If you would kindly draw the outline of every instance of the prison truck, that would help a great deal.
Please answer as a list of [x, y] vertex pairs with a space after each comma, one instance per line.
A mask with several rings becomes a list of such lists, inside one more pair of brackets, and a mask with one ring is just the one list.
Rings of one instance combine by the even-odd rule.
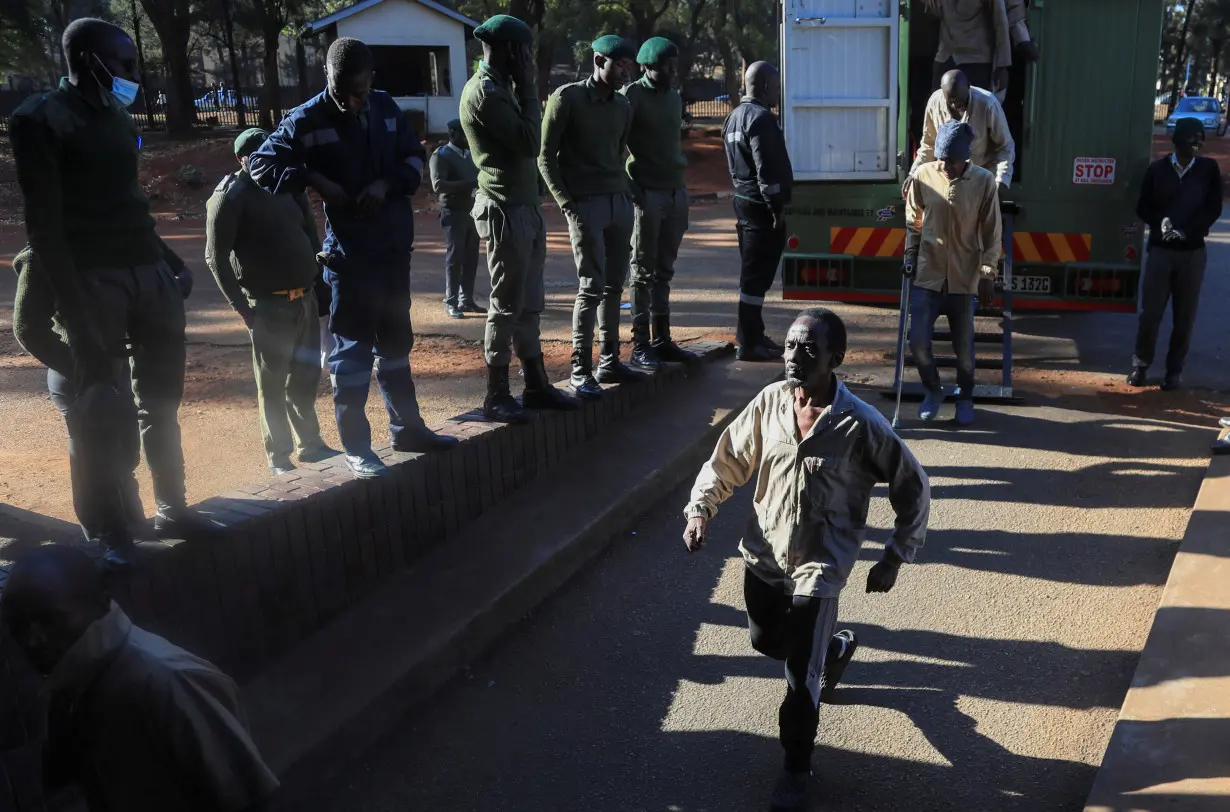
[[[1016, 145], [1016, 162], [1004, 220], [1007, 309], [1050, 311], [1134, 311], [1140, 277], [1144, 234], [1134, 210], [1138, 188], [1151, 156], [1155, 88], [1164, 0], [1031, 0], [1027, 25], [1041, 55], [1036, 63], [1013, 66], [1004, 107]], [[782, 121], [796, 180], [782, 274], [785, 299], [897, 303], [905, 232], [902, 185], [917, 149], [939, 36], [939, 21], [924, 9], [922, 0], [781, 0]]]

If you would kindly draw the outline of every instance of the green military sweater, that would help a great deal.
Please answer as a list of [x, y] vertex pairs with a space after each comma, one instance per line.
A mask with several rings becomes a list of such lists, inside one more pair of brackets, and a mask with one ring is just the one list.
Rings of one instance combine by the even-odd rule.
[[630, 102], [632, 109], [632, 125], [627, 145], [630, 154], [626, 166], [629, 177], [637, 185], [643, 188], [662, 190], [682, 189], [685, 185], [684, 172], [687, 162], [682, 150], [682, 128], [683, 104], [679, 92], [671, 87], [657, 89], [646, 76], [636, 82], [629, 84], [620, 91]]
[[10, 119], [10, 133], [19, 184], [23, 193], [28, 241], [57, 291], [78, 271], [110, 267], [125, 267], [156, 262], [163, 257], [148, 200], [138, 179], [140, 136], [130, 115], [105, 94], [98, 98], [86, 95], [64, 78], [57, 89], [30, 97], [18, 107]]
[[305, 195], [273, 194], [256, 184], [246, 171], [241, 170], [222, 179], [209, 199], [206, 212], [206, 262], [227, 299], [241, 313], [248, 308], [247, 298], [257, 299], [275, 292], [311, 287], [319, 271], [316, 254], [320, 247], [314, 217]]
[[587, 81], [562, 86], [549, 98], [544, 116], [540, 168], [548, 188], [560, 206], [570, 205], [578, 198], [597, 195], [627, 193], [628, 187], [624, 166], [624, 155], [632, 123], [632, 107], [625, 96], [615, 92], [605, 99], [592, 76]]
[[449, 142], [434, 151], [430, 161], [430, 174], [433, 191], [438, 195], [441, 208], [452, 210], [464, 210], [468, 212], [473, 202], [473, 193], [477, 187], [478, 173], [469, 150], [462, 151]]
[[460, 102], [460, 118], [478, 174], [478, 188], [489, 198], [503, 205], [540, 205], [540, 197], [536, 159], [539, 153], [541, 130], [541, 114], [536, 85], [531, 82], [513, 89], [511, 81], [484, 62], [464, 86]]

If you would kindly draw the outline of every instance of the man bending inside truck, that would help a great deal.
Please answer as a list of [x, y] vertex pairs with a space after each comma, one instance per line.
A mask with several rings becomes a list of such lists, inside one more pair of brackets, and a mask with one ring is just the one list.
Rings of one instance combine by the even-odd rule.
[[855, 637], [847, 629], [835, 634], [839, 595], [859, 557], [873, 486], [885, 481], [896, 517], [895, 531], [880, 560], [868, 573], [866, 592], [885, 593], [894, 587], [901, 564], [911, 562], [923, 543], [929, 515], [930, 491], [926, 473], [880, 413], [849, 392], [833, 372], [843, 361], [848, 339], [843, 321], [830, 310], [817, 308], [802, 312], [787, 332], [784, 352], [786, 381], [768, 385], [723, 432], [711, 457], [698, 474], [686, 511], [685, 545], [693, 553], [706, 543], [706, 526], [733, 491], [756, 476], [754, 512], [740, 545], [745, 562], [744, 591], [752, 648], [785, 664], [787, 692], [779, 711], [780, 739], [785, 755], [784, 771], [773, 793], [770, 809], [777, 812], [805, 811], [821, 699], [826, 700], [856, 649]]
[[940, 127], [935, 146], [936, 159], [919, 169], [906, 198], [907, 236], [903, 274], [914, 281], [910, 304], [910, 345], [926, 393], [918, 417], [925, 422], [936, 418], [944, 396], [932, 351], [932, 338], [935, 321], [942, 312], [947, 317], [957, 361], [956, 423], [964, 427], [974, 423], [973, 393], [975, 373], [974, 316], [977, 298], [987, 304], [992, 296], [1001, 250], [1001, 222], [994, 175], [970, 161], [974, 133], [966, 122], [951, 121]]
[[1006, 0], [926, 0], [925, 7], [940, 18], [940, 44], [933, 63], [933, 89], [940, 86], [940, 77], [947, 71], [958, 67], [968, 75], [974, 84], [992, 91], [1006, 90], [1009, 79], [1009, 69], [1012, 64], [1012, 36]]
[[1173, 295], [1173, 324], [1161, 389], [1169, 391], [1179, 388], [1185, 359], [1188, 352], [1207, 260], [1205, 237], [1221, 215], [1223, 207], [1222, 181], [1218, 164], [1215, 160], [1197, 155], [1205, 140], [1203, 123], [1194, 117], [1177, 120], [1173, 138], [1174, 152], [1150, 165], [1143, 179], [1137, 210], [1138, 217], [1149, 226], [1148, 251], [1140, 298], [1141, 304], [1132, 370], [1126, 382], [1138, 388], [1146, 385], [1148, 369], [1153, 360], [1159, 327], [1168, 303]]
[[920, 167], [936, 160], [935, 147], [938, 132], [946, 122], [961, 121], [970, 124], [974, 134], [970, 159], [973, 164], [988, 170], [994, 174], [1001, 198], [1005, 195], [1011, 183], [1015, 159], [1015, 145], [1002, 107], [994, 95], [985, 89], [971, 85], [969, 77], [959, 69], [944, 73], [940, 88], [931, 95], [926, 106], [922, 138], [903, 193], [908, 194], [909, 184]]

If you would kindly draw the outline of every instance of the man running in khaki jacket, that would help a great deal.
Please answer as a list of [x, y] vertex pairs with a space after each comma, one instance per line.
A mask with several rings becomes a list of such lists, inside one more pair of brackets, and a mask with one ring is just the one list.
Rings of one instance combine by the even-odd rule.
[[686, 510], [685, 544], [692, 553], [706, 542], [706, 525], [735, 490], [757, 476], [754, 514], [740, 545], [745, 562], [744, 592], [753, 649], [785, 663], [787, 691], [779, 712], [780, 740], [785, 753], [784, 771], [775, 789], [770, 810], [789, 812], [807, 809], [807, 788], [819, 719], [819, 703], [833, 689], [858, 645], [851, 631], [835, 632], [839, 595], [857, 561], [864, 536], [872, 489], [879, 482], [888, 482], [890, 501], [897, 515], [896, 528], [880, 562], [870, 569], [867, 592], [887, 592], [894, 587], [900, 565], [911, 562], [924, 541], [930, 506], [929, 480], [918, 462], [879, 412], [850, 393], [833, 372], [843, 361], [847, 342], [845, 326], [835, 313], [819, 308], [804, 311], [787, 332], [784, 355], [786, 380], [766, 387], [723, 433], [709, 461], [700, 470]]

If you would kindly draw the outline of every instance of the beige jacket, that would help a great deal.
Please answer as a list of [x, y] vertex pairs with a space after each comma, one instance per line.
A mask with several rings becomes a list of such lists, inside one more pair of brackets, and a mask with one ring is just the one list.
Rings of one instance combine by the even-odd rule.
[[844, 586], [858, 557], [864, 537], [872, 490], [878, 482], [887, 482], [897, 521], [889, 546], [904, 562], [911, 562], [925, 539], [930, 503], [929, 481], [925, 472], [882, 415], [837, 383], [833, 402], [800, 443], [793, 406], [794, 394], [788, 385], [778, 382], [766, 387], [723, 432], [711, 457], [697, 477], [685, 515], [713, 517], [732, 492], [756, 476], [754, 512], [739, 546], [746, 562], [764, 580], [798, 596], [835, 597]]
[[917, 255], [915, 285], [925, 289], [962, 294], [977, 294], [980, 276], [995, 277], [1002, 252], [1002, 226], [995, 177], [989, 172], [971, 163], [962, 177], [950, 181], [937, 160], [920, 168], [908, 190], [906, 200], [906, 255]]
[[936, 0], [929, 4], [939, 15], [941, 22], [940, 41], [935, 62], [945, 62], [951, 58], [959, 66], [963, 64], [992, 64], [995, 68], [1012, 66], [1012, 52], [1008, 16], [1005, 0]]
[[49, 769], [82, 790], [91, 812], [243, 812], [256, 809], [278, 788], [278, 781], [263, 762], [242, 721], [236, 684], [215, 666], [134, 625], [114, 602], [108, 614], [91, 625], [49, 676]]
[[[971, 87], [969, 105], [962, 120], [969, 123], [975, 134], [971, 149], [971, 163], [994, 172], [997, 182], [1010, 187], [1015, 163], [1015, 144], [1002, 107], [994, 95], [984, 89]], [[922, 139], [910, 171], [911, 176], [923, 165], [935, 160], [935, 142], [940, 127], [955, 118], [949, 112], [942, 90], [937, 90], [930, 96], [925, 109]]]

